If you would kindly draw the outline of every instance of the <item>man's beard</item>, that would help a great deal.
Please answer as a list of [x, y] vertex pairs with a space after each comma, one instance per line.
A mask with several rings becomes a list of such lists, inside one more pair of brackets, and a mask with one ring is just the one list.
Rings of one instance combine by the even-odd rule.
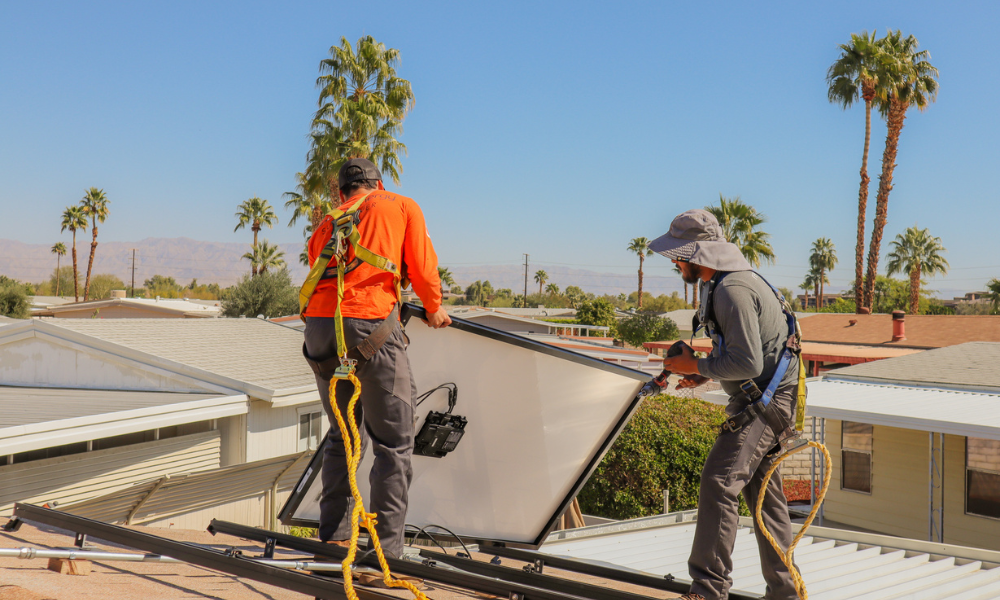
[[682, 278], [685, 283], [692, 285], [697, 284], [701, 278], [701, 266], [693, 263], [687, 263], [687, 267], [686, 272], [682, 272]]

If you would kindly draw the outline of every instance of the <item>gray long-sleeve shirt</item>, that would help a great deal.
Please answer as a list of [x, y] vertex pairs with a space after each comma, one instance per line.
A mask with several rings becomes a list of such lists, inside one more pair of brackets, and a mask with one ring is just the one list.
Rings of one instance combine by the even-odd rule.
[[[728, 273], [716, 287], [712, 295], [715, 320], [723, 338], [713, 335], [713, 349], [709, 357], [697, 360], [700, 374], [719, 381], [726, 392], [732, 396], [740, 392], [739, 384], [751, 378], [762, 392], [766, 388], [775, 372], [788, 335], [788, 324], [777, 299], [767, 283], [751, 271], [739, 271]], [[792, 384], [798, 377], [797, 363], [792, 363], [782, 379], [782, 384]]]

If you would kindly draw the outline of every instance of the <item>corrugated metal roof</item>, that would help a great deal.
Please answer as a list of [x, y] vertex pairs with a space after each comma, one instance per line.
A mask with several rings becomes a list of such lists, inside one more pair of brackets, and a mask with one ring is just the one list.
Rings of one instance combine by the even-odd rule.
[[37, 328], [56, 335], [62, 330], [73, 332], [141, 353], [183, 365], [204, 373], [215, 374], [233, 382], [249, 384], [254, 390], [242, 385], [243, 391], [264, 399], [287, 394], [315, 391], [315, 378], [301, 355], [303, 339], [301, 332], [259, 319], [64, 319], [32, 322]]
[[[803, 575], [811, 600], [889, 600], [893, 599], [964, 600], [1000, 598], [1000, 553], [940, 544], [816, 527], [800, 543], [795, 552], [795, 560]], [[685, 522], [663, 525], [653, 518], [646, 527], [640, 519], [630, 529], [627, 522], [588, 528], [551, 536], [541, 549], [545, 553], [613, 564], [661, 576], [670, 574], [680, 579], [688, 579], [687, 559], [692, 545], [695, 522]], [[764, 594], [766, 585], [761, 574], [757, 544], [748, 518], [741, 518], [733, 554], [733, 591], [749, 594]]]

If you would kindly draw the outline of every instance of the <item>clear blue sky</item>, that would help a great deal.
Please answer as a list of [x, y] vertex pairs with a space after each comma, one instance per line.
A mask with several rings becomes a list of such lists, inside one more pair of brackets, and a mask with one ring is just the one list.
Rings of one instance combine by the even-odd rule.
[[[858, 176], [863, 135], [863, 109], [842, 110], [826, 101], [825, 71], [851, 32], [891, 27], [915, 34], [941, 72], [939, 100], [924, 113], [912, 112], [903, 129], [885, 243], [909, 225], [929, 227], [946, 245], [952, 273], [930, 284], [944, 290], [975, 289], [1000, 272], [996, 223], [1000, 222], [999, 65], [993, 53], [1000, 12], [994, 5], [917, 2], [760, 3], [310, 2], [29, 3], [1, 0], [0, 13], [0, 237], [47, 245], [69, 236], [58, 231], [60, 213], [90, 186], [103, 187], [113, 204], [100, 238], [119, 241], [178, 236], [217, 241], [248, 241], [249, 232], [233, 233], [235, 206], [252, 195], [276, 205], [282, 224], [264, 235], [276, 243], [301, 240], [301, 229], [287, 227], [280, 194], [294, 188], [294, 173], [303, 170], [318, 64], [342, 35], [353, 41], [365, 33], [402, 52], [398, 73], [411, 81], [417, 101], [401, 139], [410, 147], [399, 191], [419, 200], [443, 265], [517, 263], [529, 252], [533, 265], [563, 265], [624, 273], [635, 270], [637, 259], [625, 251], [630, 238], [663, 234], [674, 214], [737, 194], [766, 214], [779, 264], [762, 271], [777, 285], [794, 286], [803, 279], [810, 242], [822, 236], [834, 239], [841, 264], [831, 275], [835, 288], [852, 279]], [[886, 130], [875, 122], [870, 162], [873, 203]], [[657, 256], [647, 261], [649, 276], [669, 276], [669, 262]]]

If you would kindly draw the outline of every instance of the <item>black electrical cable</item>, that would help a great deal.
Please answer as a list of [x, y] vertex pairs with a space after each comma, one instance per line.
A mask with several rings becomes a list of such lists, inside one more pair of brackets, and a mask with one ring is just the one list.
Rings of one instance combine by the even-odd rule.
[[424, 534], [426, 536], [446, 554], [448, 554], [447, 549], [435, 538], [428, 532], [425, 531], [425, 529], [412, 524], [404, 524], [404, 531], [407, 527], [418, 530], [414, 536], [409, 545], [412, 546], [414, 542], [418, 539], [421, 534]]
[[449, 382], [440, 385], [422, 394], [417, 397], [415, 406], [417, 407], [430, 397], [436, 391], [444, 389], [448, 390], [448, 407], [447, 414], [450, 414], [454, 408], [457, 402], [457, 384]]
[[431, 527], [443, 530], [459, 541], [465, 551], [466, 555], [470, 558], [472, 558], [472, 555], [465, 543], [460, 536], [455, 533], [449, 529], [445, 527], [439, 525], [433, 524], [427, 524], [423, 529], [429, 528]]

